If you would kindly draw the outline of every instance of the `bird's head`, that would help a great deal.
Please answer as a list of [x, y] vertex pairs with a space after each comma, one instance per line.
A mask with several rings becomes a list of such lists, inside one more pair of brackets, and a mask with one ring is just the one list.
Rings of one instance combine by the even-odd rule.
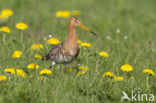
[[87, 28], [86, 27], [82, 25], [78, 19], [79, 18], [73, 17], [70, 19], [70, 24], [75, 26], [79, 26], [80, 27], [93, 34], [96, 36], [97, 36], [97, 34]]

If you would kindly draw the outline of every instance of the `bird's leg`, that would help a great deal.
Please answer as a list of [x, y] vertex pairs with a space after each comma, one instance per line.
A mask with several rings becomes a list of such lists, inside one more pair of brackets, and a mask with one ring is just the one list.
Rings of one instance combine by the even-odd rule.
[[77, 63], [76, 59], [75, 61], [74, 59], [72, 66], [73, 69], [77, 70], [78, 69], [76, 65]]
[[52, 66], [56, 64], [54, 61], [53, 61], [49, 68], [50, 70]]

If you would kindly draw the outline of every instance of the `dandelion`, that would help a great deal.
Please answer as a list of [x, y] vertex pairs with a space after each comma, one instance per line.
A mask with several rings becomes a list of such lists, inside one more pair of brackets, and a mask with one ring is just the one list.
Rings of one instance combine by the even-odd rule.
[[121, 66], [121, 70], [124, 71], [129, 72], [133, 70], [133, 67], [132, 66], [128, 64], [125, 64]]
[[0, 14], [0, 19], [8, 19], [9, 17], [5, 15]]
[[0, 81], [4, 81], [7, 80], [7, 77], [2, 75], [0, 75]]
[[8, 26], [4, 26], [0, 28], [1, 33], [2, 32], [6, 32], [4, 33], [10, 34], [11, 32], [10, 28], [6, 27]]
[[79, 76], [86, 73], [86, 71], [79, 71], [78, 73], [78, 77]]
[[71, 68], [66, 68], [65, 71], [67, 73], [69, 73], [73, 71], [73, 69]]
[[70, 13], [72, 13], [72, 15], [77, 16], [81, 14], [82, 13], [78, 10], [74, 10]]
[[26, 67], [29, 69], [39, 69], [39, 65], [35, 64], [30, 64]]
[[84, 42], [80, 44], [82, 45], [80, 46], [87, 47], [91, 47], [91, 44], [86, 42]]
[[70, 11], [57, 11], [56, 13], [56, 17], [61, 18], [68, 18], [70, 15]]
[[114, 77], [114, 81], [124, 81], [124, 77], [120, 76], [119, 76], [115, 78]]
[[25, 77], [26, 75], [24, 71], [20, 69], [16, 69], [17, 76], [18, 75], [22, 77]]
[[103, 51], [104, 52], [100, 52], [99, 55], [106, 58], [109, 57], [108, 53]]
[[80, 67], [79, 68], [79, 69], [85, 71], [89, 71], [89, 68], [86, 66], [82, 66]]
[[14, 52], [11, 57], [14, 58], [20, 58], [22, 54], [22, 52], [18, 50], [14, 51]]
[[8, 68], [4, 69], [4, 72], [11, 73], [11, 74], [15, 74], [15, 72], [14, 68]]
[[103, 78], [108, 76], [109, 77], [113, 78], [116, 77], [114, 73], [110, 72], [107, 72], [102, 75]]
[[59, 44], [61, 42], [56, 38], [50, 38], [49, 40], [48, 38], [48, 43], [54, 45]]
[[143, 73], [149, 74], [153, 76], [155, 76], [155, 74], [153, 70], [151, 69], [145, 69], [144, 68]]
[[13, 11], [10, 9], [5, 9], [1, 11], [1, 15], [9, 17], [13, 15]]
[[80, 44], [83, 42], [81, 40], [77, 40], [77, 43]]
[[43, 75], [48, 75], [52, 74], [52, 71], [48, 69], [44, 69], [40, 71], [40, 74]]
[[20, 22], [16, 24], [16, 28], [20, 30], [26, 30], [28, 28], [27, 24], [24, 23], [24, 22]]
[[44, 47], [42, 46], [44, 45], [36, 43], [32, 45], [31, 48], [31, 49], [35, 50], [39, 50]]
[[35, 54], [34, 57], [38, 59], [41, 59], [43, 57], [41, 55], [37, 54]]

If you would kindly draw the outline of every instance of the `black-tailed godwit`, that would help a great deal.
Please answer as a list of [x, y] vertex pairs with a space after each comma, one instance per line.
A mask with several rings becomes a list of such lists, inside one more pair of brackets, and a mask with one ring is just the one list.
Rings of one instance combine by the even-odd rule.
[[68, 35], [67, 40], [66, 40], [63, 42], [54, 46], [46, 56], [41, 59], [44, 60], [51, 60], [52, 62], [52, 63], [49, 68], [49, 69], [55, 64], [63, 63], [65, 64], [71, 62], [77, 58], [79, 53], [79, 47], [77, 41], [76, 30], [76, 26], [78, 26], [84, 29], [89, 32], [90, 32], [95, 35], [96, 35], [95, 33], [88, 29], [80, 23], [80, 22], [76, 17], [72, 17], [69, 22], [68, 27]]

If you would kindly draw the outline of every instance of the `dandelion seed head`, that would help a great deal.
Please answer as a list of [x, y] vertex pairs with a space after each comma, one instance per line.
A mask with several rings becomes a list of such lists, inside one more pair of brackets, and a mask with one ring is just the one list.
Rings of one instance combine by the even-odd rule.
[[112, 38], [109, 36], [107, 36], [106, 39], [109, 40]]
[[120, 29], [118, 29], [117, 28], [116, 33], [120, 33]]
[[45, 38], [44, 36], [44, 40], [47, 40], [46, 36]]
[[124, 39], [128, 39], [128, 36], [126, 35], [125, 34]]
[[50, 38], [52, 38], [52, 35], [47, 36]]

